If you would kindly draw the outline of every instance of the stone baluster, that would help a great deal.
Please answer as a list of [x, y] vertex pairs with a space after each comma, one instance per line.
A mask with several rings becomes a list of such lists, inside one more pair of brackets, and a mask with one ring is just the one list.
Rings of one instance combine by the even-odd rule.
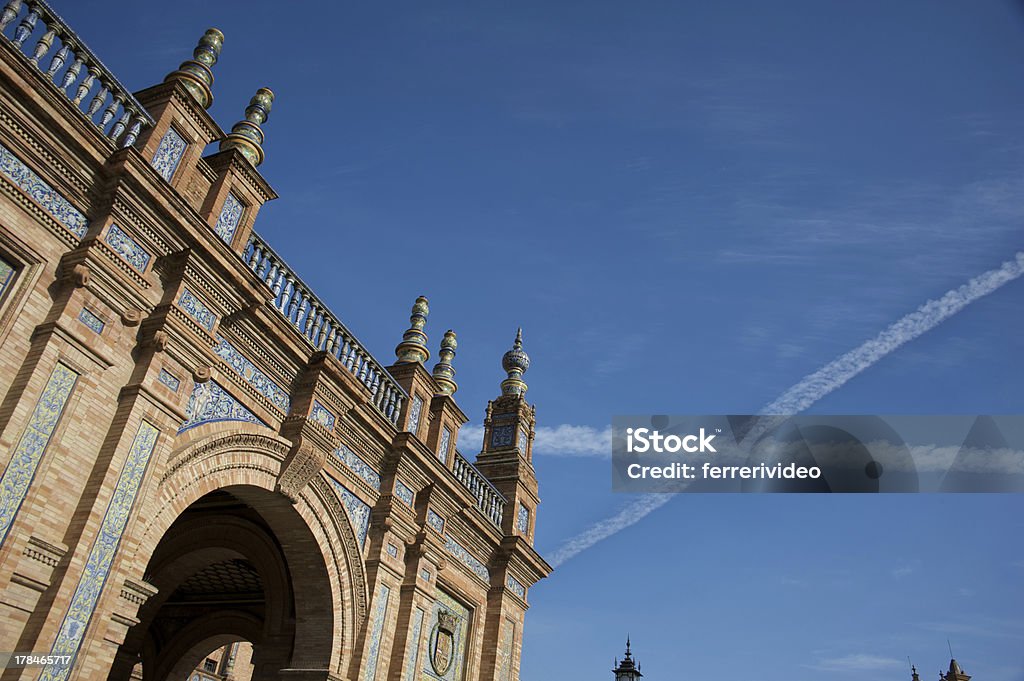
[[121, 147], [123, 148], [132, 146], [135, 142], [142, 129], [143, 120], [140, 113], [134, 108], [130, 110], [131, 116], [131, 124], [121, 143]]
[[101, 81], [101, 85], [91, 102], [85, 114], [92, 120], [95, 115], [105, 103], [110, 87], [108, 83]]
[[284, 272], [285, 282], [278, 308], [287, 318], [287, 312], [288, 304], [291, 298], [295, 282], [291, 275], [286, 272]]
[[358, 377], [360, 381], [366, 384], [366, 380], [367, 374], [369, 367], [369, 358], [362, 353], [360, 353], [360, 358], [362, 361], [362, 367]]
[[40, 8], [34, 4], [30, 6], [28, 13], [19, 25], [15, 33], [15, 37], [12, 42], [18, 50], [22, 49], [24, 43], [33, 32], [40, 15]]
[[100, 74], [97, 68], [93, 66], [89, 66], [87, 73], [87, 76], [78, 87], [76, 95], [72, 100], [77, 107], [80, 104], [92, 87], [96, 79]]
[[300, 300], [302, 296], [302, 291], [297, 282], [293, 288], [293, 296], [285, 318], [290, 322], [294, 322], [297, 317], [297, 312], [298, 314]]
[[276, 280], [281, 263], [276, 258], [272, 258], [266, 275], [263, 280], [273, 291], [273, 284]]
[[52, 82], [55, 78], [57, 73], [63, 65], [67, 62], [67, 58], [72, 54], [72, 49], [67, 42], [64, 42], [59, 50], [53, 56], [47, 70], [47, 75]]
[[19, 14], [23, 4], [23, 0], [10, 0], [5, 7], [0, 17], [0, 32], [4, 31], [7, 27]]
[[30, 62], [38, 68], [40, 59], [48, 53], [52, 47], [55, 38], [57, 34], [56, 30], [49, 26], [48, 29], [40, 38], [36, 44], [31, 57]]
[[325, 316], [322, 308], [318, 308], [309, 337], [314, 346], [319, 350], [319, 342], [320, 332], [324, 322]]
[[60, 88], [66, 92], [71, 85], [76, 82], [85, 63], [84, 58], [78, 54], [73, 45], [71, 48], [74, 53], [75, 59], [73, 63], [65, 73]]
[[336, 356], [334, 350], [335, 352], [336, 343], [340, 334], [340, 328], [336, 325], [332, 324], [332, 328], [325, 345], [325, 351]]
[[121, 118], [112, 127], [107, 137], [113, 142], [117, 142], [118, 138], [124, 133], [128, 126], [131, 116], [130, 112], [126, 109], [123, 109]]
[[101, 129], [104, 129], [116, 115], [117, 110], [123, 106], [124, 98], [120, 93], [114, 95], [111, 99], [110, 105], [105, 109], [98, 124]]
[[317, 315], [319, 311], [319, 308], [316, 302], [311, 302], [310, 306], [304, 319], [303, 324], [300, 330], [308, 339], [311, 337], [311, 331]]

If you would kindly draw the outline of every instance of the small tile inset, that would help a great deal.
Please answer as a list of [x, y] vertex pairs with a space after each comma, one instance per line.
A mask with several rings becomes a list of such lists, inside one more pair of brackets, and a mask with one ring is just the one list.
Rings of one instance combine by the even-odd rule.
[[178, 392], [180, 385], [180, 380], [176, 377], [165, 370], [161, 369], [157, 378], [159, 382], [166, 386], [174, 392]]
[[399, 553], [398, 547], [391, 543], [388, 543], [386, 550], [389, 555], [394, 558], [397, 558]]
[[412, 489], [407, 486], [400, 480], [396, 478], [394, 490], [395, 496], [411, 507], [414, 505], [414, 501], [415, 495]]
[[432, 576], [430, 571], [426, 569], [421, 569], [419, 573], [419, 577], [424, 581], [429, 582]]
[[528, 508], [519, 501], [517, 512], [517, 529], [524, 534], [528, 534], [530, 522], [530, 512]]
[[170, 182], [187, 146], [187, 141], [171, 126], [161, 140], [152, 160], [152, 166], [165, 181]]
[[230, 245], [241, 219], [244, 208], [243, 204], [237, 199], [233, 193], [229, 192], [225, 200], [213, 231], [226, 243]]
[[339, 495], [348, 515], [360, 545], [362, 547], [365, 541], [368, 529], [370, 516], [370, 506], [365, 503], [343, 485], [335, 480], [330, 479]]
[[262, 372], [246, 357], [225, 339], [218, 335], [218, 344], [213, 351], [220, 357], [237, 373], [280, 410], [287, 414], [290, 408], [290, 396], [286, 391]]
[[512, 575], [507, 575], [506, 586], [514, 593], [521, 598], [525, 599], [526, 593], [526, 587]]
[[439, 533], [444, 533], [444, 519], [432, 509], [428, 509], [427, 516], [427, 524]]
[[341, 459], [343, 463], [376, 490], [379, 491], [381, 487], [380, 475], [370, 466], [353, 452], [353, 451], [341, 442], [334, 453]]
[[312, 408], [310, 412], [310, 419], [324, 426], [329, 430], [333, 430], [336, 422], [336, 416], [322, 404], [318, 400], [314, 400]]
[[447, 427], [443, 428], [443, 429], [437, 454], [439, 460], [444, 463], [447, 463], [452, 433]]
[[518, 437], [518, 447], [521, 454], [525, 455], [527, 452], [527, 448], [528, 438], [527, 433], [523, 430], [519, 430]]
[[119, 256], [135, 269], [141, 272], [145, 270], [151, 258], [150, 254], [116, 224], [111, 224], [106, 234], [105, 243]]
[[44, 181], [7, 148], [0, 143], [0, 172], [35, 201], [55, 219], [73, 234], [80, 239], [84, 236], [88, 225], [88, 220], [84, 214], [72, 206], [70, 202]]
[[212, 332], [217, 319], [216, 315], [204, 304], [186, 287], [182, 292], [177, 304], [185, 312], [199, 323], [206, 330]]
[[105, 326], [104, 322], [97, 316], [86, 308], [82, 308], [79, 313], [78, 319], [90, 329], [97, 334], [102, 334]]
[[515, 426], [511, 425], [500, 425], [492, 427], [491, 438], [491, 447], [507, 447], [512, 445], [515, 431]]
[[466, 549], [448, 535], [445, 535], [445, 547], [448, 552], [469, 567], [472, 572], [486, 582], [491, 578], [486, 566]]
[[417, 434], [419, 428], [421, 413], [423, 404], [423, 400], [418, 395], [414, 395], [410, 408], [408, 423], [408, 429], [410, 433]]

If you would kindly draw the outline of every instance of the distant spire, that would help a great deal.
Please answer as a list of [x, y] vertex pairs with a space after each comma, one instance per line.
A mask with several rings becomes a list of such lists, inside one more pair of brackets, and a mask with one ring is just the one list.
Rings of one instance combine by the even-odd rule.
[[455, 332], [450, 329], [444, 333], [439, 354], [439, 360], [433, 369], [433, 377], [438, 384], [439, 394], [452, 395], [457, 391], [458, 385], [454, 380], [455, 370], [451, 363], [456, 353], [457, 344]]
[[395, 351], [398, 363], [424, 363], [430, 358], [430, 353], [426, 345], [427, 337], [423, 330], [429, 310], [427, 297], [419, 296], [412, 307], [410, 319], [410, 328], [404, 333], [402, 342], [396, 347]]
[[233, 148], [238, 150], [254, 167], [259, 165], [263, 162], [265, 155], [262, 146], [265, 136], [260, 126], [268, 119], [275, 96], [270, 89], [265, 87], [258, 89], [245, 110], [245, 119], [236, 123], [229, 134], [220, 141], [219, 148], [222, 151]]
[[501, 384], [503, 395], [522, 396], [526, 393], [528, 385], [522, 380], [523, 374], [527, 371], [530, 365], [530, 358], [523, 349], [522, 336], [522, 329], [519, 327], [512, 349], [505, 353], [502, 359], [502, 365], [508, 376]]
[[212, 67], [216, 64], [223, 45], [224, 37], [223, 33], [215, 28], [209, 28], [202, 37], [193, 52], [193, 59], [183, 62], [178, 69], [167, 76], [165, 82], [175, 80], [182, 82], [191, 95], [197, 100], [204, 109], [209, 108], [213, 101], [212, 84], [214, 79], [212, 71]]

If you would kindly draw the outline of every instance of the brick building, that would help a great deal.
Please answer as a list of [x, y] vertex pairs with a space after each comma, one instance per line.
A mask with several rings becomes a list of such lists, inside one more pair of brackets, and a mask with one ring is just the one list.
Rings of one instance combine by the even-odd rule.
[[459, 429], [468, 420], [455, 401], [455, 333], [445, 333], [434, 368], [428, 371], [427, 300], [418, 298], [393, 364], [384, 367], [253, 229], [259, 208], [277, 196], [258, 171], [273, 92], [261, 88], [228, 134], [207, 113], [223, 35], [211, 28], [188, 60], [159, 84], [132, 95], [45, 2], [11, 0], [0, 14], [0, 560], [0, 650], [60, 656], [71, 663], [24, 667], [10, 660], [0, 679], [186, 679], [197, 673], [258, 679], [463, 680], [513, 681], [518, 672], [528, 589], [551, 569], [532, 547], [539, 497], [531, 456], [535, 418], [522, 377], [529, 364], [520, 337], [502, 359], [501, 395], [488, 405], [483, 449], [472, 462], [457, 450]]

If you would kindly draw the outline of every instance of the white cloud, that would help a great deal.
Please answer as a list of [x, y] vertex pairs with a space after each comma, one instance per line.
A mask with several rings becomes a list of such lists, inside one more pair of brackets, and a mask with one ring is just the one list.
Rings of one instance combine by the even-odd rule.
[[810, 668], [822, 671], [841, 671], [853, 672], [885, 670], [907, 665], [905, 661], [893, 658], [889, 658], [868, 654], [858, 653], [840, 657], [820, 660], [815, 664], [806, 666]]
[[[588, 457], [611, 458], [612, 431], [610, 425], [602, 429], [588, 426], [563, 424], [553, 427], [537, 427], [533, 451], [536, 456]], [[467, 425], [460, 430], [459, 438], [461, 442], [467, 443], [466, 450], [475, 452], [482, 442], [484, 430], [482, 425]]]

